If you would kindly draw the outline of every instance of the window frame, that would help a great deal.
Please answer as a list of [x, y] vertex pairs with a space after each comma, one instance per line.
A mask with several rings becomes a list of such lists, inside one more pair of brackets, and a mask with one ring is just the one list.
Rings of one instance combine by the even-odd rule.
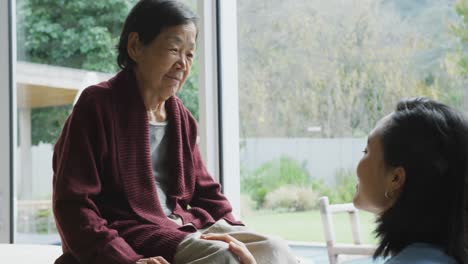
[[224, 0], [210, 1], [198, 0], [198, 11], [200, 18], [200, 30], [198, 39], [199, 73], [199, 123], [200, 149], [208, 171], [213, 175], [214, 179], [222, 184], [223, 192], [231, 203], [234, 215], [240, 219], [240, 168], [239, 145], [239, 119], [237, 45], [237, 1], [233, 0], [229, 1]]
[[2, 130], [0, 130], [0, 145], [4, 146], [0, 151], [0, 189], [0, 243], [14, 243], [14, 193], [13, 166], [14, 146], [13, 142], [16, 142], [14, 136], [14, 123], [16, 117], [13, 110], [16, 106], [15, 93], [14, 74], [16, 54], [15, 43], [15, 35], [11, 33], [15, 31], [15, 18], [14, 16], [15, 0], [0, 1], [0, 88], [0, 120], [4, 121]]
[[231, 203], [234, 215], [240, 220], [240, 163], [239, 130], [239, 105], [238, 82], [238, 68], [237, 23], [237, 1], [217, 0], [217, 16], [218, 28], [217, 32], [218, 46], [218, 77], [219, 93], [218, 98], [219, 124], [219, 138], [218, 142], [220, 150], [219, 157], [221, 181], [224, 187], [224, 193]]
[[197, 48], [199, 68], [199, 92], [198, 96], [199, 102], [199, 127], [198, 125], [199, 147], [206, 167], [216, 181], [220, 181], [219, 150], [219, 140], [218, 99], [218, 83], [217, 74], [218, 70], [217, 61], [217, 40], [216, 5], [215, 1], [211, 1], [197, 0], [197, 10], [200, 18], [199, 25], [199, 32], [197, 42]]

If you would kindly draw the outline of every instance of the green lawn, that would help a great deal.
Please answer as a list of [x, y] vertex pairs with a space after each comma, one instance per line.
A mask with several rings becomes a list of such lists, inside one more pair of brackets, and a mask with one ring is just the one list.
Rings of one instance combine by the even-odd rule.
[[[294, 241], [317, 242], [325, 242], [323, 232], [322, 221], [318, 210], [302, 212], [279, 213], [260, 211], [255, 211], [251, 212], [247, 215], [242, 217], [242, 221], [251, 228], [260, 233], [280, 236], [287, 240]], [[352, 243], [351, 226], [348, 214], [336, 214], [334, 220], [335, 233], [338, 241], [341, 242]], [[359, 214], [361, 229], [361, 235], [365, 243], [375, 244], [377, 240], [374, 237], [372, 232], [375, 226], [374, 221], [374, 215], [360, 211]]]

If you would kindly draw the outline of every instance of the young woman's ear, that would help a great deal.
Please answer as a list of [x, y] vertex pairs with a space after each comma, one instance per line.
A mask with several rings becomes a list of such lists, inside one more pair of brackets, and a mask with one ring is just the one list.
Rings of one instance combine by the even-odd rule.
[[406, 180], [406, 172], [404, 168], [400, 166], [393, 169], [391, 177], [390, 187], [392, 191], [392, 192], [397, 193], [401, 192]]
[[142, 47], [141, 43], [139, 39], [139, 36], [137, 32], [130, 32], [128, 36], [127, 47], [127, 52], [129, 56], [133, 61], [137, 63], [140, 57], [140, 52]]

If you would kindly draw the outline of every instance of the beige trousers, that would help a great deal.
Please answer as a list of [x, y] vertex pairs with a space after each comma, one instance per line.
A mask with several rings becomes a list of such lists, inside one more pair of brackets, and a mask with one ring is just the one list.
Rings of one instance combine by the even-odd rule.
[[205, 229], [200, 230], [186, 237], [179, 245], [176, 252], [174, 260], [174, 264], [232, 264], [239, 263], [237, 256], [233, 255], [228, 249], [228, 244], [221, 241], [204, 240], [200, 239], [201, 234], [212, 233], [226, 233], [243, 242], [255, 258], [258, 264], [294, 264], [298, 263], [292, 254], [286, 242], [280, 239], [262, 235], [251, 231], [247, 228], [243, 226], [233, 226], [229, 224], [224, 220], [220, 220], [211, 226]]

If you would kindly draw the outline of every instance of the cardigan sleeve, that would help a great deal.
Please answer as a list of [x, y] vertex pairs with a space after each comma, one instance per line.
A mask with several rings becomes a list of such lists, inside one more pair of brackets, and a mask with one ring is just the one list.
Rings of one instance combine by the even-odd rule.
[[197, 143], [194, 146], [193, 152], [194, 170], [196, 179], [195, 184], [195, 191], [191, 203], [191, 207], [199, 207], [205, 209], [216, 221], [223, 218], [227, 220], [232, 224], [243, 224], [236, 220], [232, 214], [232, 208], [228, 200], [221, 192], [221, 188], [220, 184], [214, 181], [212, 177], [205, 168]]
[[56, 223], [62, 238], [63, 247], [68, 249], [81, 263], [106, 263], [127, 264], [134, 263], [143, 256], [136, 253], [124, 239], [119, 236], [117, 231], [107, 227], [107, 221], [102, 217], [100, 211], [92, 199], [101, 193], [101, 181], [100, 174], [102, 162], [106, 154], [106, 143], [104, 127], [101, 114], [92, 97], [85, 91], [70, 115], [54, 148], [53, 167], [54, 171], [53, 190], [53, 206]]

